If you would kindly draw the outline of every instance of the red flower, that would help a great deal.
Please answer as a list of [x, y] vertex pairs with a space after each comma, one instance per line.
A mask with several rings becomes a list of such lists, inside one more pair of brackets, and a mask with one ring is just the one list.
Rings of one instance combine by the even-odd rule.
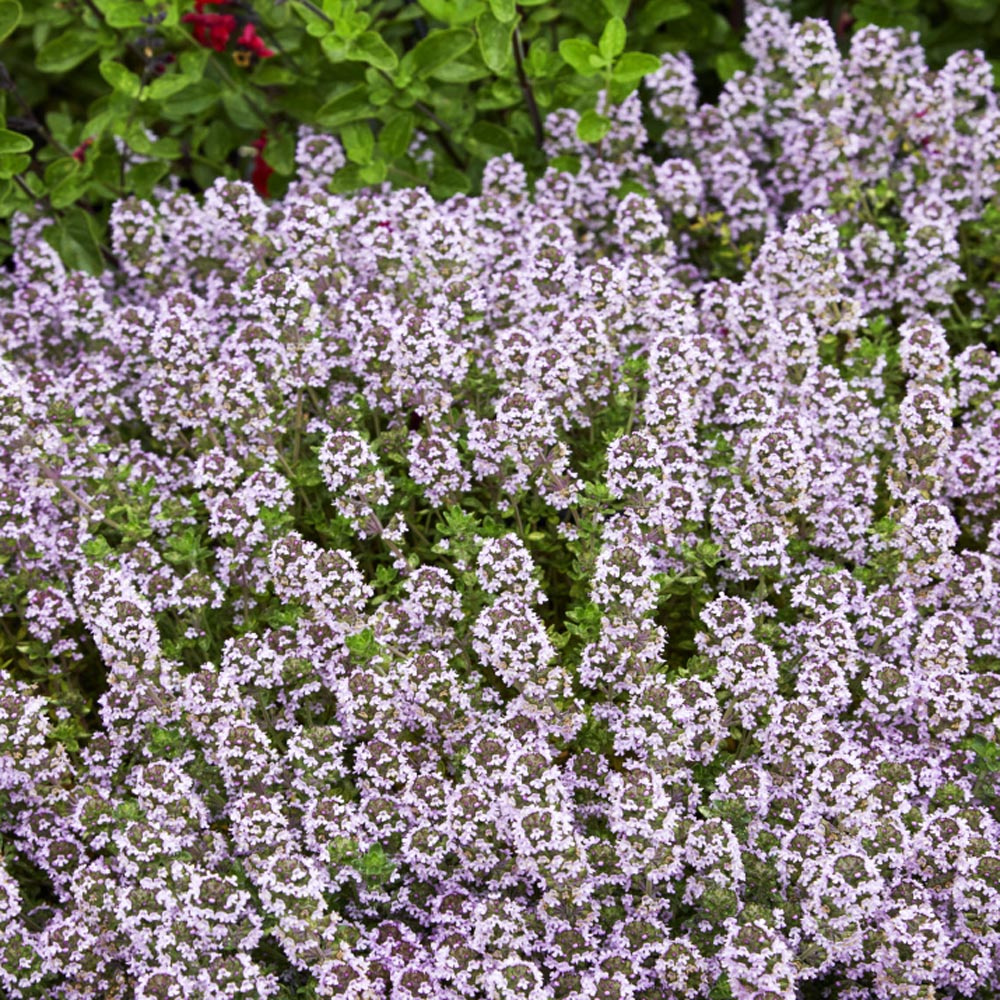
[[71, 155], [73, 159], [80, 163], [84, 162], [87, 151], [94, 142], [93, 137], [88, 137], [73, 151]]
[[263, 159], [263, 151], [267, 142], [266, 133], [262, 133], [260, 137], [252, 143], [252, 147], [257, 151], [254, 161], [251, 177], [251, 181], [256, 191], [260, 196], [265, 198], [269, 197], [268, 186], [268, 180], [275, 170]]
[[262, 39], [258, 36], [254, 25], [248, 22], [245, 25], [242, 32], [237, 40], [237, 44], [246, 48], [261, 58], [267, 58], [273, 56], [274, 52], [266, 47]]
[[236, 27], [236, 20], [234, 16], [226, 14], [205, 13], [201, 12], [206, 3], [199, 4], [196, 0], [197, 13], [186, 13], [181, 19], [183, 23], [190, 23], [193, 27], [193, 33], [196, 41], [203, 46], [209, 47], [220, 53], [224, 51], [232, 34]]

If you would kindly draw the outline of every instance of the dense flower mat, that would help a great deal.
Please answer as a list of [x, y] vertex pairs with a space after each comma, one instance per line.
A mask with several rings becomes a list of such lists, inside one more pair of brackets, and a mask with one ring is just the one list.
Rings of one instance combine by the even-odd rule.
[[962, 330], [991, 331], [987, 289], [971, 287], [960, 258], [960, 227], [997, 208], [998, 116], [987, 65], [965, 54], [927, 75], [919, 49], [895, 32], [866, 30], [843, 61], [827, 28], [755, 8], [748, 45], [758, 69], [729, 83], [717, 107], [696, 108], [689, 62], [669, 56], [648, 91], [667, 157], [650, 158], [636, 98], [596, 153], [574, 145], [571, 113], [549, 119], [556, 165], [530, 193], [516, 163], [493, 161], [481, 196], [436, 204], [420, 189], [331, 198], [322, 186], [342, 154], [323, 136], [302, 135], [299, 179], [281, 204], [265, 205], [248, 185], [219, 183], [201, 204], [181, 191], [116, 207], [112, 230], [122, 272], [99, 279], [65, 271], [33, 225], [22, 224], [0, 300], [0, 521], [6, 662], [0, 699], [0, 992], [7, 997], [603, 998], [991, 997], [1000, 986], [1000, 817], [995, 779], [1000, 647], [1000, 358], [984, 343], [960, 343]]

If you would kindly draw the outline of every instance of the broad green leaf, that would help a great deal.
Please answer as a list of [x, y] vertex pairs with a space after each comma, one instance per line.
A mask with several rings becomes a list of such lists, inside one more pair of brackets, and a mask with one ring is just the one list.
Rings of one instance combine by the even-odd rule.
[[31, 165], [31, 157], [26, 154], [0, 154], [0, 179], [9, 179], [16, 175], [21, 174]]
[[335, 172], [330, 182], [329, 189], [332, 193], [347, 193], [355, 190], [362, 185], [362, 179], [360, 175], [361, 167], [356, 164], [349, 163]]
[[223, 94], [223, 104], [230, 121], [238, 127], [252, 130], [262, 129], [265, 123], [258, 113], [242, 93], [229, 91]]
[[602, 0], [603, 6], [610, 16], [618, 18], [624, 18], [628, 12], [629, 4], [629, 0]]
[[17, 27], [21, 19], [22, 11], [20, 4], [12, 0], [4, 0], [4, 2], [0, 2], [0, 41], [2, 41], [11, 34], [13, 30]]
[[383, 39], [379, 34], [373, 31], [365, 31], [350, 42], [347, 49], [348, 59], [365, 62], [378, 69], [390, 72], [395, 70], [398, 64], [398, 58], [395, 52]]
[[220, 90], [218, 84], [211, 80], [203, 79], [188, 86], [178, 94], [174, 94], [163, 108], [161, 113], [170, 120], [177, 120], [192, 115], [197, 115], [215, 105], [220, 96]]
[[355, 122], [344, 125], [340, 132], [340, 137], [343, 144], [345, 153], [349, 161], [362, 166], [371, 162], [374, 149], [374, 138], [370, 126], [365, 122]]
[[378, 138], [378, 146], [386, 160], [394, 160], [404, 155], [409, 148], [412, 138], [415, 121], [415, 116], [409, 112], [403, 111], [397, 113], [384, 124]]
[[117, 91], [130, 98], [138, 97], [141, 87], [141, 81], [138, 75], [129, 70], [119, 62], [112, 60], [105, 60], [100, 63], [99, 71], [104, 80]]
[[480, 0], [419, 0], [420, 6], [434, 19], [442, 22], [451, 27], [455, 27], [472, 22], [485, 8], [485, 4]]
[[599, 53], [606, 62], [610, 62], [624, 51], [627, 33], [625, 23], [620, 17], [612, 17], [606, 23], [599, 41]]
[[259, 62], [252, 76], [253, 83], [259, 86], [286, 85], [294, 84], [298, 79], [298, 75], [290, 69], [279, 64], [277, 60], [270, 59]]
[[73, 165], [77, 168], [61, 180], [49, 193], [49, 198], [52, 208], [59, 210], [67, 207], [75, 202], [86, 192], [89, 182], [88, 177], [84, 175], [78, 164]]
[[61, 219], [43, 231], [43, 237], [59, 254], [65, 265], [71, 269], [83, 270], [93, 275], [100, 274], [103, 268], [100, 246], [100, 234], [97, 222], [90, 214], [79, 208], [73, 208], [63, 214]]
[[438, 198], [446, 198], [458, 193], [468, 193], [471, 189], [471, 181], [465, 172], [444, 164], [436, 164], [430, 186], [432, 195]]
[[412, 67], [418, 77], [427, 77], [440, 67], [464, 54], [475, 42], [475, 35], [467, 28], [454, 28], [432, 32], [418, 43], [407, 55], [406, 60]]
[[29, 137], [18, 132], [9, 130], [4, 128], [0, 128], [0, 154], [13, 154], [30, 152], [33, 147], [33, 142]]
[[611, 120], [607, 117], [600, 114], [595, 110], [588, 110], [582, 114], [576, 130], [578, 138], [585, 142], [599, 142], [611, 128]]
[[95, 31], [80, 27], [75, 27], [48, 41], [39, 50], [35, 59], [36, 68], [43, 73], [63, 73], [75, 67], [95, 53], [99, 46]]
[[151, 82], [141, 95], [141, 99], [164, 100], [183, 91], [193, 82], [192, 78], [176, 73], [167, 73]]
[[565, 39], [559, 44], [559, 52], [565, 62], [571, 66], [577, 73], [586, 76], [597, 74], [605, 63], [596, 46], [590, 41], [581, 38]]
[[502, 74], [512, 61], [513, 57], [512, 39], [515, 23], [513, 19], [505, 23], [500, 21], [493, 13], [485, 12], [477, 18], [476, 25], [480, 52], [487, 67], [496, 74]]
[[485, 79], [492, 76], [492, 72], [483, 62], [477, 50], [474, 49], [457, 59], [444, 64], [436, 69], [432, 75], [433, 79], [448, 83], [457, 83], [464, 84], [472, 81]]
[[326, 128], [336, 128], [346, 123], [367, 117], [371, 111], [367, 98], [367, 87], [363, 84], [357, 84], [333, 97], [320, 107], [316, 113], [316, 120], [318, 124]]
[[613, 67], [612, 74], [613, 79], [620, 82], [633, 82], [647, 75], [657, 71], [661, 65], [660, 59], [656, 55], [638, 52], [625, 52], [619, 58]]
[[517, 13], [515, 0], [489, 0], [490, 9], [494, 17], [499, 21], [503, 23], [514, 21]]
[[294, 172], [295, 164], [295, 136], [293, 132], [288, 131], [277, 137], [269, 137], [266, 149], [266, 161], [277, 173], [287, 176]]
[[388, 170], [388, 165], [383, 161], [379, 160], [375, 160], [361, 168], [360, 172], [360, 176], [363, 181], [368, 184], [373, 185], [381, 184], [386, 178]]
[[724, 82], [732, 78], [738, 71], [751, 69], [753, 61], [742, 51], [721, 52], [715, 59], [715, 67], [720, 79]]
[[143, 24], [142, 18], [148, 14], [145, 4], [132, 0], [117, 0], [117, 2], [108, 3], [104, 5], [104, 20], [111, 28], [124, 28], [137, 27]]
[[516, 144], [515, 138], [511, 133], [497, 125], [485, 120], [480, 120], [470, 129], [466, 145], [477, 155], [485, 159], [493, 158], [514, 151]]
[[159, 160], [152, 160], [148, 163], [138, 163], [128, 171], [125, 177], [126, 187], [141, 198], [147, 198], [152, 194], [153, 190], [170, 168], [170, 164]]

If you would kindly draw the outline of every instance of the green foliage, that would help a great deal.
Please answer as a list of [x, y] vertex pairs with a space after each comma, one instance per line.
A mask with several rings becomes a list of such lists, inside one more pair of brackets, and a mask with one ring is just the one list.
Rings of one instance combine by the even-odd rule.
[[[222, 2], [205, 7], [202, 15], [235, 17], [236, 28], [217, 37], [194, 14], [193, 0], [55, 0], [29, 5], [1, 0], [0, 39], [6, 38], [0, 76], [0, 198], [0, 223], [38, 206], [53, 220], [45, 236], [69, 266], [95, 273], [116, 262], [106, 234], [111, 202], [133, 195], [148, 198], [156, 185], [173, 175], [189, 190], [203, 190], [217, 178], [257, 178], [270, 196], [280, 196], [294, 173], [294, 140], [300, 124], [340, 136], [349, 159], [332, 186], [342, 192], [370, 184], [427, 185], [438, 198], [475, 189], [487, 159], [511, 152], [536, 175], [547, 165], [541, 148], [545, 115], [555, 108], [572, 106], [583, 112], [580, 138], [598, 143], [608, 130], [608, 118], [595, 110], [600, 89], [620, 102], [659, 64], [658, 53], [685, 49], [710, 83], [739, 56], [739, 31], [722, 17], [728, 3], [694, 0], [631, 5], [615, 0], [568, 5], [506, 0], [359, 0]], [[416, 133], [424, 135], [430, 158], [411, 156]], [[237, 43], [247, 25], [259, 42], [257, 48]], [[261, 161], [274, 173], [261, 179]]]

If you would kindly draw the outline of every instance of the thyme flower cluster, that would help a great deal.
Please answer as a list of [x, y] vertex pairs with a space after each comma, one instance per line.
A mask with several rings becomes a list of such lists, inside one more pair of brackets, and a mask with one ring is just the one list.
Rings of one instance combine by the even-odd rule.
[[985, 998], [1000, 990], [1000, 482], [1000, 356], [983, 342], [957, 343], [953, 304], [963, 295], [965, 321], [996, 335], [984, 289], [963, 289], [962, 233], [1000, 200], [1000, 117], [987, 63], [966, 53], [929, 74], [918, 46], [899, 32], [865, 28], [842, 59], [828, 27], [752, 6], [747, 47], [757, 67], [730, 80], [717, 105], [698, 107], [690, 61], [667, 55], [645, 91], [659, 133], [647, 135], [638, 96], [613, 109], [615, 128], [597, 148], [576, 142], [573, 111], [549, 117], [549, 154], [563, 158], [532, 188], [512, 158], [490, 162], [480, 195], [436, 203], [419, 188], [331, 197], [324, 187], [344, 157], [332, 139], [303, 131], [297, 179], [281, 203], [266, 204], [248, 184], [218, 182], [201, 202], [178, 188], [115, 206], [111, 228], [122, 271], [99, 278], [65, 270], [35, 224], [19, 223], [14, 270], [0, 277], [0, 611], [12, 658], [0, 675], [0, 995], [16, 998], [292, 998], [530, 1000]]

